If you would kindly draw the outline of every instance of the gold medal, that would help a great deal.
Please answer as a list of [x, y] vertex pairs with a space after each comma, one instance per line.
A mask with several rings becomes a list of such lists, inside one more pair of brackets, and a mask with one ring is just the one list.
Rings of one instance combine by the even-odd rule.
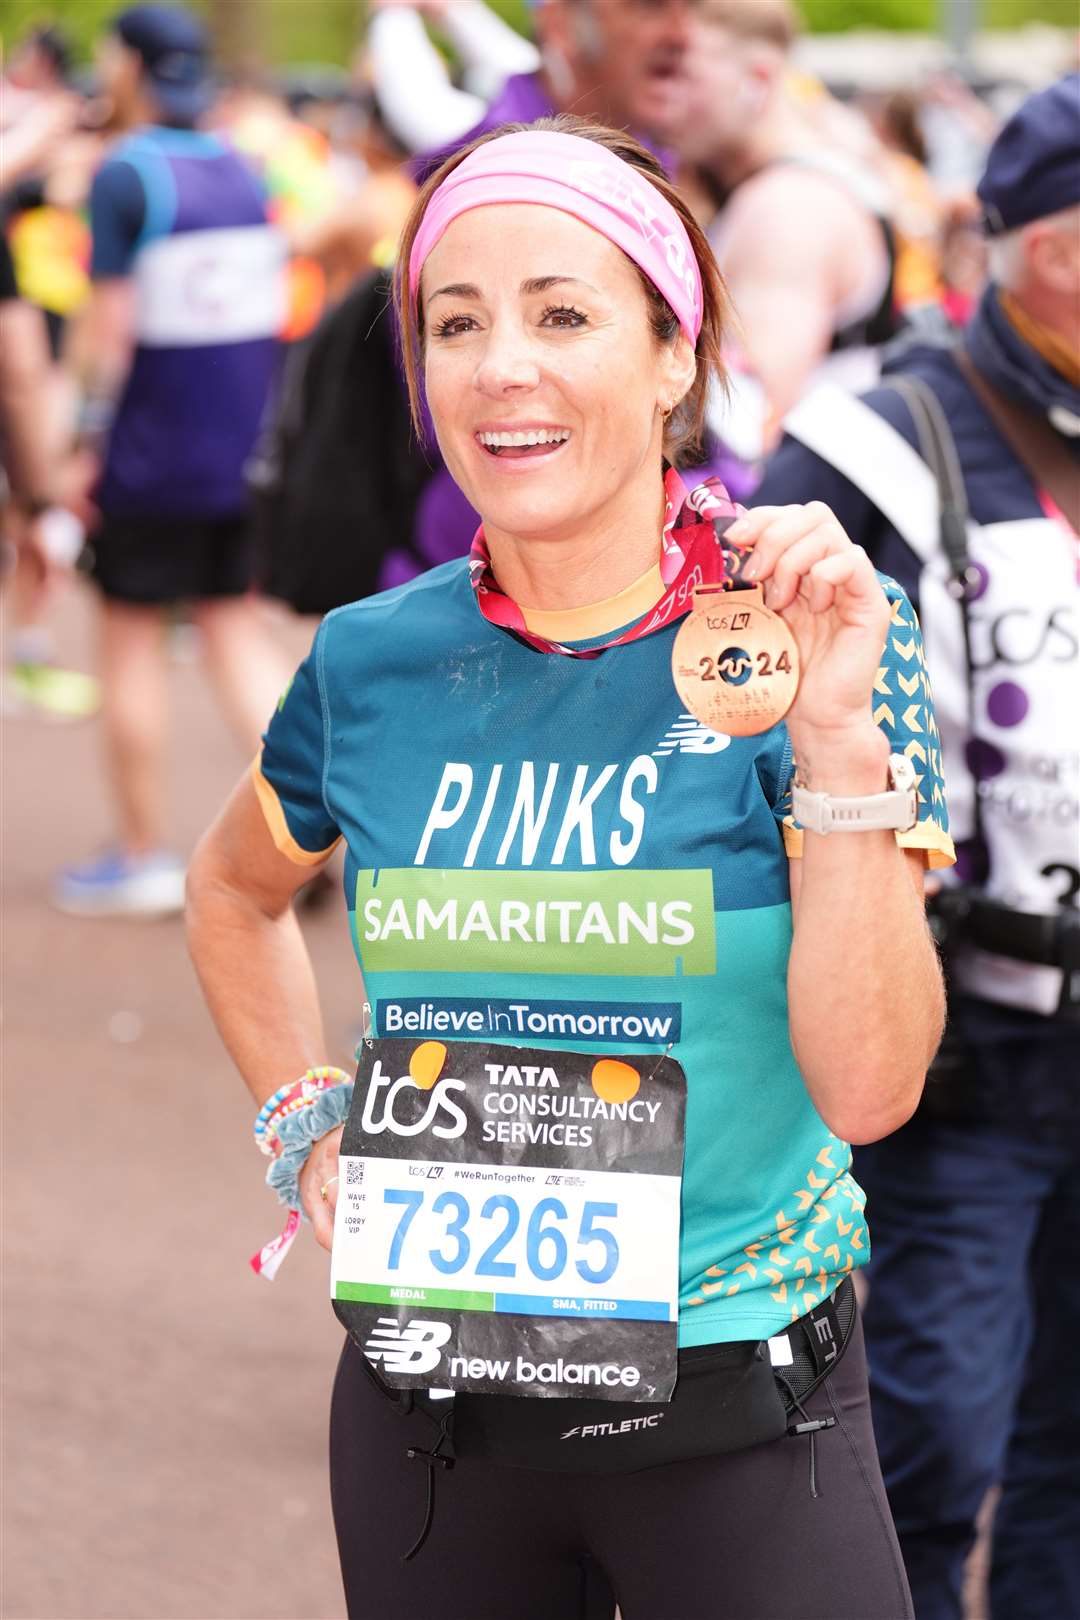
[[693, 609], [684, 619], [672, 647], [672, 679], [685, 708], [712, 731], [733, 736], [759, 735], [785, 717], [797, 694], [800, 660], [796, 640], [783, 619], [765, 606], [761, 587], [726, 590], [706, 587], [695, 591]]

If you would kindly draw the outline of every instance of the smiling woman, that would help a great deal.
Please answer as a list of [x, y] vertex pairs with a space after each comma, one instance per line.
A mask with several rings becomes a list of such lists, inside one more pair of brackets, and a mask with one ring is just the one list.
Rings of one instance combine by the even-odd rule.
[[[942, 1017], [940, 981], [920, 902], [923, 869], [950, 858], [918, 632], [909, 606], [818, 504], [739, 514], [715, 481], [688, 492], [669, 460], [697, 432], [727, 309], [709, 248], [653, 158], [627, 137], [566, 118], [497, 133], [450, 159], [421, 192], [404, 236], [395, 283], [413, 410], [425, 395], [447, 467], [483, 518], [470, 557], [330, 615], [268, 728], [260, 760], [203, 844], [190, 879], [192, 948], [220, 1027], [259, 1104], [325, 1054], [312, 981], [289, 898], [342, 838], [353, 939], [374, 1011], [355, 1086], [321, 1093], [277, 1126], [285, 1151], [270, 1175], [332, 1253], [334, 1306], [349, 1330], [331, 1411], [332, 1491], [349, 1615], [411, 1620], [596, 1620], [739, 1616], [909, 1619], [911, 1610], [874, 1452], [866, 1373], [850, 1274], [869, 1254], [848, 1144], [889, 1133], [913, 1111]], [[704, 636], [701, 679], [759, 705], [757, 722], [715, 730], [684, 713], [672, 676], [679, 626]], [[411, 1041], [441, 1035], [446, 1061], [419, 1087]], [[489, 1088], [510, 1076], [539, 1076], [536, 1099]], [[902, 719], [873, 695], [899, 683], [914, 700]], [[767, 692], [782, 670], [794, 701], [783, 720]], [[912, 722], [920, 740], [921, 794], [904, 749]], [[433, 1514], [436, 1470], [454, 1461]], [[782, 639], [772, 655], [750, 620]]]
[[[685, 393], [668, 401], [673, 413], [665, 425], [664, 450], [671, 456], [694, 447], [702, 435], [709, 377], [722, 375], [721, 346], [729, 310], [726, 292], [702, 231], [656, 159], [629, 136], [565, 116], [527, 126], [508, 125], [458, 151], [430, 177], [420, 193], [399, 245], [397, 294], [403, 330], [408, 334], [404, 358], [414, 418], [419, 432], [420, 371], [427, 340], [425, 309], [437, 295], [482, 298], [473, 260], [462, 283], [436, 286], [426, 293], [419, 276], [425, 260], [454, 218], [479, 206], [513, 202], [514, 182], [485, 151], [494, 142], [522, 134], [548, 174], [528, 201], [544, 201], [550, 211], [540, 219], [541, 230], [555, 226], [555, 210], [590, 227], [594, 249], [605, 241], [620, 249], [635, 270], [653, 334], [659, 344], [671, 344], [681, 328], [697, 361]], [[519, 290], [522, 296], [538, 296], [581, 283], [583, 271], [574, 253], [586, 237], [572, 232], [563, 270], [526, 278]], [[586, 323], [587, 315], [568, 300], [548, 300], [554, 324], [570, 328]], [[567, 153], [568, 131], [571, 139], [588, 138], [594, 150], [586, 157]], [[662, 229], [658, 211], [667, 203], [668, 217]], [[600, 243], [595, 237], [597, 218], [604, 217]], [[681, 299], [687, 306], [683, 320], [674, 312]], [[501, 238], [505, 213], [498, 214], [495, 227]]]
[[[487, 543], [503, 588], [522, 606], [574, 606], [582, 587], [606, 598], [637, 579], [655, 558], [658, 457], [693, 448], [702, 431], [707, 379], [718, 370], [727, 296], [700, 230], [654, 158], [628, 137], [565, 118], [509, 127], [455, 155], [426, 182], [400, 244], [397, 290], [410, 398], [417, 423], [424, 388], [443, 456], [456, 482], [484, 518]], [[564, 553], [584, 524], [594, 531], [589, 555], [558, 588]], [[555, 543], [527, 556], [507, 535]], [[515, 165], [532, 171], [524, 192]], [[592, 150], [583, 153], [579, 128], [587, 131]]]

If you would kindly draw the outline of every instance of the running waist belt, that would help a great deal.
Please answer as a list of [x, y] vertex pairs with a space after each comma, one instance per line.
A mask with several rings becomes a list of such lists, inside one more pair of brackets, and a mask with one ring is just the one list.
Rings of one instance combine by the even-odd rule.
[[836, 1426], [834, 1418], [810, 1419], [802, 1404], [839, 1362], [850, 1341], [857, 1310], [853, 1283], [847, 1277], [832, 1296], [767, 1343], [751, 1341], [690, 1348], [679, 1353], [677, 1384], [670, 1402], [650, 1404], [556, 1398], [545, 1400], [461, 1394], [452, 1401], [387, 1387], [365, 1355], [364, 1365], [375, 1386], [404, 1414], [417, 1410], [429, 1419], [434, 1430], [431, 1449], [410, 1446], [406, 1454], [429, 1469], [425, 1517], [415, 1542], [403, 1556], [407, 1562], [423, 1548], [433, 1520], [436, 1472], [452, 1470], [458, 1460], [585, 1475], [634, 1472], [685, 1460], [737, 1451], [788, 1435], [810, 1437], [810, 1493], [816, 1495], [814, 1449], [816, 1431]]
[[679, 1352], [677, 1384], [670, 1402], [650, 1403], [568, 1398], [529, 1401], [500, 1395], [460, 1395], [455, 1397], [451, 1433], [454, 1456], [464, 1459], [480, 1458], [499, 1465], [578, 1474], [626, 1473], [739, 1450], [830, 1424], [800, 1421], [799, 1405], [837, 1364], [850, 1338], [856, 1312], [854, 1288], [847, 1278], [832, 1296], [771, 1342], [740, 1342], [694, 1347]]

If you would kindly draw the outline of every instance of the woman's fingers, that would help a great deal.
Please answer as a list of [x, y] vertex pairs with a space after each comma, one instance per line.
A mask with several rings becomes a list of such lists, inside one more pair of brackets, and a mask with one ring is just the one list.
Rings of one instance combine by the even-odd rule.
[[849, 592], [862, 607], [885, 608], [885, 600], [871, 563], [862, 548], [854, 546], [829, 508], [819, 501], [800, 506], [757, 508], [726, 532], [741, 546], [753, 546], [753, 555], [743, 572], [743, 579], [766, 583], [765, 603], [775, 611], [783, 611], [800, 595], [810, 611], [818, 615], [834, 607], [839, 587]]
[[781, 514], [794, 510], [789, 506], [772, 506], [762, 505], [743, 512], [724, 532], [724, 537], [741, 546], [753, 544], [768, 523]]
[[765, 601], [767, 606], [776, 611], [780, 611], [790, 605], [799, 592], [801, 582], [817, 563], [842, 547], [850, 548], [849, 543], [836, 529], [835, 525], [820, 524], [800, 538], [794, 539], [776, 558], [765, 588]]
[[804, 506], [764, 507], [755, 508], [728, 528], [723, 537], [742, 549], [753, 548], [753, 555], [743, 569], [743, 578], [749, 581], [765, 581], [773, 575], [779, 560], [795, 545], [816, 532], [827, 538], [830, 550], [850, 545], [850, 541], [832, 512], [823, 502], [811, 502]]
[[807, 601], [811, 612], [820, 613], [833, 606], [841, 592], [846, 600], [846, 605], [857, 619], [870, 618], [879, 630], [883, 641], [887, 631], [889, 614], [888, 601], [867, 555], [861, 547], [849, 545], [844, 550], [831, 553], [813, 564], [807, 575], [808, 592]]
[[328, 1251], [332, 1248], [335, 1210], [337, 1201], [339, 1150], [341, 1127], [316, 1141], [300, 1174], [299, 1183], [305, 1211], [310, 1219], [317, 1242]]

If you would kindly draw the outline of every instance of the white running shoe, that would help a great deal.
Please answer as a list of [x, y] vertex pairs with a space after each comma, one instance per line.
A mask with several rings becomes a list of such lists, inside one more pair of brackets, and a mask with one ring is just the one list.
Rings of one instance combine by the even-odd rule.
[[183, 911], [185, 868], [180, 858], [166, 852], [155, 852], [141, 856], [131, 856], [112, 850], [79, 866], [65, 869], [54, 882], [53, 901], [58, 909], [68, 914], [82, 916], [125, 916], [160, 917], [174, 915]]

